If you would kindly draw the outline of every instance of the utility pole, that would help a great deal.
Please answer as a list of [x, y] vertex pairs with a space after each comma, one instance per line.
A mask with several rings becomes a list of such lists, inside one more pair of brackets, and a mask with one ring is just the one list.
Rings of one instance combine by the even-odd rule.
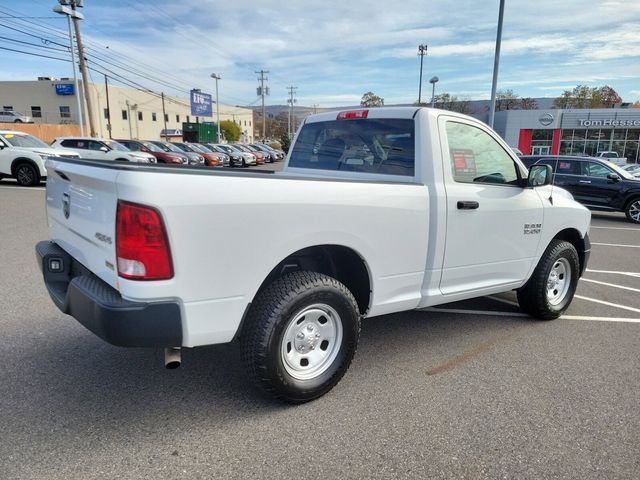
[[[292, 116], [294, 103], [298, 102], [294, 97], [296, 91], [298, 87], [294, 86], [288, 86], [287, 89], [289, 93], [289, 99], [286, 101], [289, 105], [288, 128], [288, 134], [290, 140], [292, 136]], [[295, 130], [295, 124], [294, 127]], [[294, 121], [295, 123], [295, 118]]]
[[165, 108], [165, 97], [163, 92], [161, 93], [162, 105], [163, 119], [164, 125], [165, 141], [167, 141], [168, 134], [167, 129], [167, 118]]
[[110, 110], [109, 93], [108, 78], [106, 74], [104, 75], [105, 83], [106, 94], [107, 110], [107, 128], [110, 140], [111, 138], [112, 140], [112, 133], [111, 114]]
[[263, 139], [266, 138], [266, 120], [265, 99], [265, 95], [269, 95], [269, 88], [264, 86], [264, 82], [269, 80], [265, 75], [269, 73], [269, 71], [260, 70], [253, 72], [261, 76], [257, 79], [261, 82], [261, 86], [257, 90], [259, 96], [261, 96], [262, 102], [262, 135]]
[[423, 59], [426, 54], [427, 54], [427, 50], [428, 46], [426, 44], [422, 45], [418, 45], [418, 54], [420, 57], [420, 67], [419, 88], [419, 92], [418, 105], [422, 104], [421, 103], [422, 82], [423, 70]]
[[[84, 49], [80, 33], [78, 17], [73, 15], [73, 20], [76, 37], [80, 65], [82, 77], [83, 88], [85, 99], [87, 106], [87, 113], [89, 122], [90, 136], [92, 137], [96, 137], [96, 132], [94, 122], [93, 107], [88, 85], [88, 78], [84, 53]], [[69, 0], [72, 10], [75, 11], [78, 6], [83, 7], [83, 0]]]
[[492, 84], [489, 121], [489, 125], [492, 129], [494, 125], [496, 94], [497, 84], [500, 54], [503, 22], [505, 0], [500, 0], [498, 24], [494, 60], [494, 66]]

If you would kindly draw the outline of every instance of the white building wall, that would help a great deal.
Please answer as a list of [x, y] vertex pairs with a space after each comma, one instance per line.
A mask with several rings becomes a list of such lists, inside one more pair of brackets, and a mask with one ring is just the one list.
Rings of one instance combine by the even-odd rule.
[[[112, 138], [160, 140], [160, 133], [165, 127], [162, 100], [159, 96], [132, 89], [109, 85], [109, 103], [111, 116]], [[73, 83], [73, 80], [39, 80], [37, 81], [8, 81], [0, 82], [0, 108], [7, 106], [31, 116], [33, 106], [40, 106], [42, 117], [33, 119], [37, 123], [78, 123], [77, 99], [75, 95], [56, 95], [55, 85], [59, 83]], [[182, 129], [182, 122], [216, 122], [216, 104], [213, 105], [213, 117], [195, 117], [190, 114], [189, 98], [165, 96], [165, 112], [167, 116], [166, 129]], [[104, 84], [90, 84], [89, 91], [94, 107], [94, 125], [98, 136], [105, 137], [109, 136], [105, 111], [107, 107], [106, 88]], [[239, 124], [248, 141], [254, 141], [252, 109], [225, 105], [220, 105], [220, 121], [231, 120]], [[59, 114], [61, 106], [69, 109], [69, 116]], [[85, 133], [88, 134], [88, 120], [85, 112]]]

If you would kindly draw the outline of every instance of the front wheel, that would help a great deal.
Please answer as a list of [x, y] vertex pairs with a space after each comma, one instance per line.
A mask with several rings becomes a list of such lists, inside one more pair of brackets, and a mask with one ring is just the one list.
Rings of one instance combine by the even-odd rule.
[[569, 242], [558, 240], [553, 240], [546, 249], [531, 277], [525, 285], [517, 291], [517, 299], [522, 310], [535, 318], [541, 320], [550, 320], [558, 318], [570, 305], [574, 295], [579, 277], [579, 258], [575, 247]]
[[346, 372], [356, 351], [360, 329], [360, 316], [356, 302], [350, 291], [334, 278], [314, 272], [300, 271], [284, 275], [260, 292], [252, 306], [243, 328], [241, 339], [242, 356], [249, 376], [260, 389], [278, 399], [291, 403], [302, 403], [318, 398], [333, 388]]
[[640, 223], [640, 198], [636, 198], [629, 201], [629, 202], [625, 209], [625, 212], [627, 220], [633, 223]]
[[16, 168], [15, 173], [15, 177], [19, 185], [24, 186], [32, 186], [36, 185], [40, 182], [40, 178], [39, 174], [34, 166], [29, 163], [22, 163]]

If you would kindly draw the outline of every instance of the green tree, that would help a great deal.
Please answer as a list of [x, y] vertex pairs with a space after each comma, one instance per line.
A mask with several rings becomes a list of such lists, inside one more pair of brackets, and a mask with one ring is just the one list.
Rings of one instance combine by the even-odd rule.
[[622, 102], [621, 98], [613, 88], [607, 85], [600, 87], [591, 87], [584, 85], [578, 85], [572, 90], [566, 90], [558, 97], [554, 101], [553, 108], [573, 108], [577, 109], [596, 108], [610, 108]]
[[226, 140], [231, 142], [235, 142], [239, 140], [241, 135], [241, 129], [239, 125], [234, 122], [230, 120], [225, 120], [220, 122], [221, 131], [223, 135]]
[[291, 140], [289, 137], [288, 133], [283, 133], [280, 138], [280, 143], [282, 147], [282, 150], [286, 153], [288, 153], [291, 144]]
[[363, 94], [360, 104], [363, 107], [379, 107], [384, 106], [384, 99], [374, 94], [374, 93], [370, 91]]

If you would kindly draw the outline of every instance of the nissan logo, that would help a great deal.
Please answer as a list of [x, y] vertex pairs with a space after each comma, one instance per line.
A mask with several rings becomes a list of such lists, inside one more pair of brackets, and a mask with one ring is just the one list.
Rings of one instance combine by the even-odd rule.
[[553, 123], [554, 119], [553, 115], [549, 113], [545, 113], [540, 116], [538, 120], [542, 125], [547, 126]]

